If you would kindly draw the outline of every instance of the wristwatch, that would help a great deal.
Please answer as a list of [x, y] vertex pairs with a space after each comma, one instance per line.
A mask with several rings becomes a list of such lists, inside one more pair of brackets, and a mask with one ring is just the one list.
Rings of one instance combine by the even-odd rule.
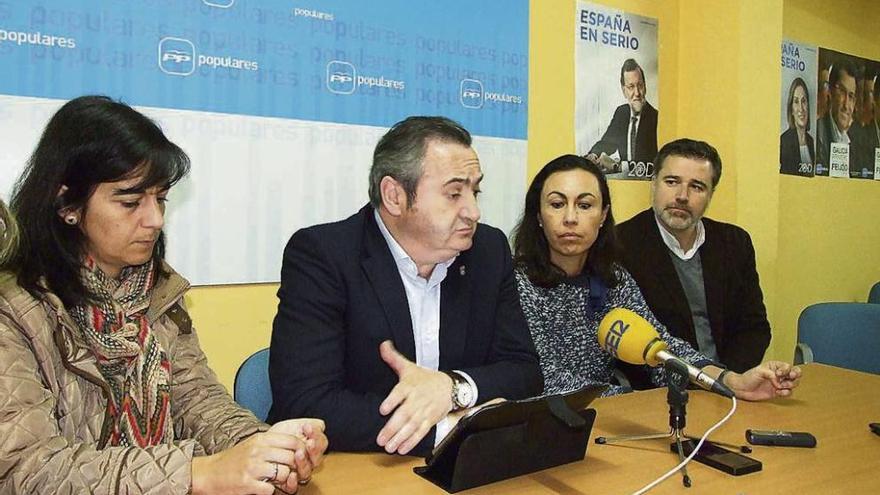
[[467, 380], [459, 373], [452, 371], [444, 371], [452, 380], [452, 389], [451, 396], [453, 407], [453, 411], [458, 411], [467, 408], [471, 403], [473, 399], [473, 391], [471, 386]]

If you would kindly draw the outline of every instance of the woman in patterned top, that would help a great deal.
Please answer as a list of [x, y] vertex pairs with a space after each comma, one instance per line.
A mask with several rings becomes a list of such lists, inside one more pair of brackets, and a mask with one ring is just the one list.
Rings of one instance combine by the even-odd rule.
[[[0, 275], [0, 403], [0, 493], [267, 494], [292, 493], [308, 481], [328, 445], [321, 420], [293, 419], [269, 426], [234, 402], [208, 365], [182, 301], [190, 285], [164, 261], [164, 212], [169, 189], [188, 173], [190, 159], [166, 137], [154, 122], [125, 104], [100, 96], [84, 96], [65, 103], [49, 122], [15, 190], [11, 205], [19, 224], [20, 249], [8, 255], [4, 247]], [[11, 243], [15, 233], [11, 217], [3, 218]]]
[[[526, 194], [524, 212], [514, 232], [514, 250], [517, 284], [522, 306], [541, 361], [547, 395], [578, 389], [590, 384], [609, 384], [607, 395], [622, 392], [622, 387], [611, 385], [615, 358], [600, 348], [597, 337], [598, 324], [611, 308], [621, 307], [634, 311], [656, 328], [672, 352], [713, 377], [718, 377], [724, 370], [694, 349], [686, 342], [671, 335], [652, 314], [632, 277], [618, 264], [610, 193], [606, 179], [595, 164], [582, 157], [563, 155], [546, 164], [533, 180]], [[740, 399], [757, 400], [790, 395], [800, 376], [800, 369], [783, 362], [770, 361], [741, 374], [727, 371], [721, 379]], [[664, 369], [658, 368], [649, 369], [652, 382], [658, 386], [665, 385]]]

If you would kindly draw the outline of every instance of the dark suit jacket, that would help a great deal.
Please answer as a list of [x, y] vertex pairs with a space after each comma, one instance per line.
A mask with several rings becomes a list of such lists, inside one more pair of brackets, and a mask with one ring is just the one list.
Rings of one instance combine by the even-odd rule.
[[[747, 232], [736, 226], [703, 218], [706, 240], [699, 250], [701, 259], [710, 324], [720, 361], [733, 371], [741, 372], [760, 364], [771, 337], [756, 267], [754, 248]], [[618, 232], [623, 248], [623, 264], [636, 280], [651, 310], [672, 334], [684, 339], [698, 349], [690, 307], [670, 256], [674, 256], [663, 242], [651, 208], [618, 225]]]
[[852, 140], [850, 169], [851, 177], [857, 177], [864, 178], [862, 174], [862, 168], [868, 168], [870, 178], [873, 178], [873, 172], [875, 163], [875, 148], [880, 147], [880, 140], [878, 136], [876, 124], [873, 120], [868, 125], [864, 126], [855, 123], [851, 126], [849, 134]]
[[[790, 128], [780, 135], [780, 172], [793, 175], [812, 175], [800, 171], [800, 147], [797, 134], [797, 129]], [[810, 134], [806, 132], [806, 139], [811, 161], [811, 169], [815, 163], [814, 140]]]
[[[395, 262], [369, 205], [346, 220], [299, 230], [293, 235], [284, 251], [278, 313], [274, 320], [269, 369], [273, 395], [270, 422], [296, 417], [314, 417], [324, 419], [331, 449], [350, 451], [380, 450], [375, 437], [389, 418], [379, 414], [379, 405], [399, 380], [396, 374], [380, 359], [379, 344], [390, 339], [399, 351], [415, 362], [415, 343], [405, 290]], [[458, 256], [441, 285], [440, 344], [440, 370], [458, 369], [470, 374], [479, 389], [479, 403], [498, 397], [518, 399], [540, 394], [544, 385], [537, 355], [520, 306], [507, 239], [500, 230], [481, 224], [476, 230], [472, 248]], [[433, 428], [413, 452], [425, 456], [432, 448], [435, 434]]]
[[830, 108], [829, 113], [817, 120], [816, 133], [816, 165], [821, 164], [824, 168], [822, 175], [828, 175], [830, 167], [829, 156], [830, 158], [830, 146], [832, 134]]
[[658, 111], [646, 101], [641, 113], [636, 139], [634, 159], [627, 156], [627, 142], [630, 117], [630, 108], [628, 104], [623, 104], [617, 108], [608, 127], [600, 140], [592, 146], [590, 153], [600, 154], [604, 151], [608, 156], [618, 150], [621, 160], [632, 160], [653, 163], [658, 151], [657, 142], [657, 131]]
[[[833, 123], [829, 108], [829, 113], [817, 120], [816, 149], [816, 163], [824, 165], [824, 171], [822, 175], [829, 175], [830, 171], [830, 152], [833, 134]], [[851, 177], [861, 177], [861, 165], [858, 163], [859, 159], [856, 141], [859, 139], [855, 136], [858, 124], [853, 123], [847, 133], [850, 138], [850, 146], [849, 169]], [[869, 169], [873, 171], [873, 158]]]

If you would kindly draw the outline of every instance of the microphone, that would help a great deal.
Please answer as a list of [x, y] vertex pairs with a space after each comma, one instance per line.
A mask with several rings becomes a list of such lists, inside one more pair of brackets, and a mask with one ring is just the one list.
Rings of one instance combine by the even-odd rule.
[[668, 351], [668, 344], [661, 340], [658, 333], [649, 322], [639, 315], [628, 309], [622, 308], [613, 308], [601, 321], [598, 331], [598, 340], [601, 347], [618, 359], [631, 364], [646, 364], [653, 367], [663, 364], [689, 377], [690, 381], [704, 389], [728, 397], [734, 397], [733, 391], [719, 380], [715, 379]]

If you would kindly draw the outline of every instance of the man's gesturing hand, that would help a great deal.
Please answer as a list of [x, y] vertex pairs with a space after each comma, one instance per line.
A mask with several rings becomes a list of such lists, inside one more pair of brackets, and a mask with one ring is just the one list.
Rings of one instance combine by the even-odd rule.
[[407, 359], [396, 350], [390, 341], [383, 341], [379, 348], [380, 356], [398, 375], [399, 381], [379, 407], [379, 412], [384, 416], [394, 413], [377, 436], [377, 443], [390, 453], [406, 454], [416, 446], [435, 424], [445, 417], [452, 410], [452, 380], [446, 374], [419, 366]]

